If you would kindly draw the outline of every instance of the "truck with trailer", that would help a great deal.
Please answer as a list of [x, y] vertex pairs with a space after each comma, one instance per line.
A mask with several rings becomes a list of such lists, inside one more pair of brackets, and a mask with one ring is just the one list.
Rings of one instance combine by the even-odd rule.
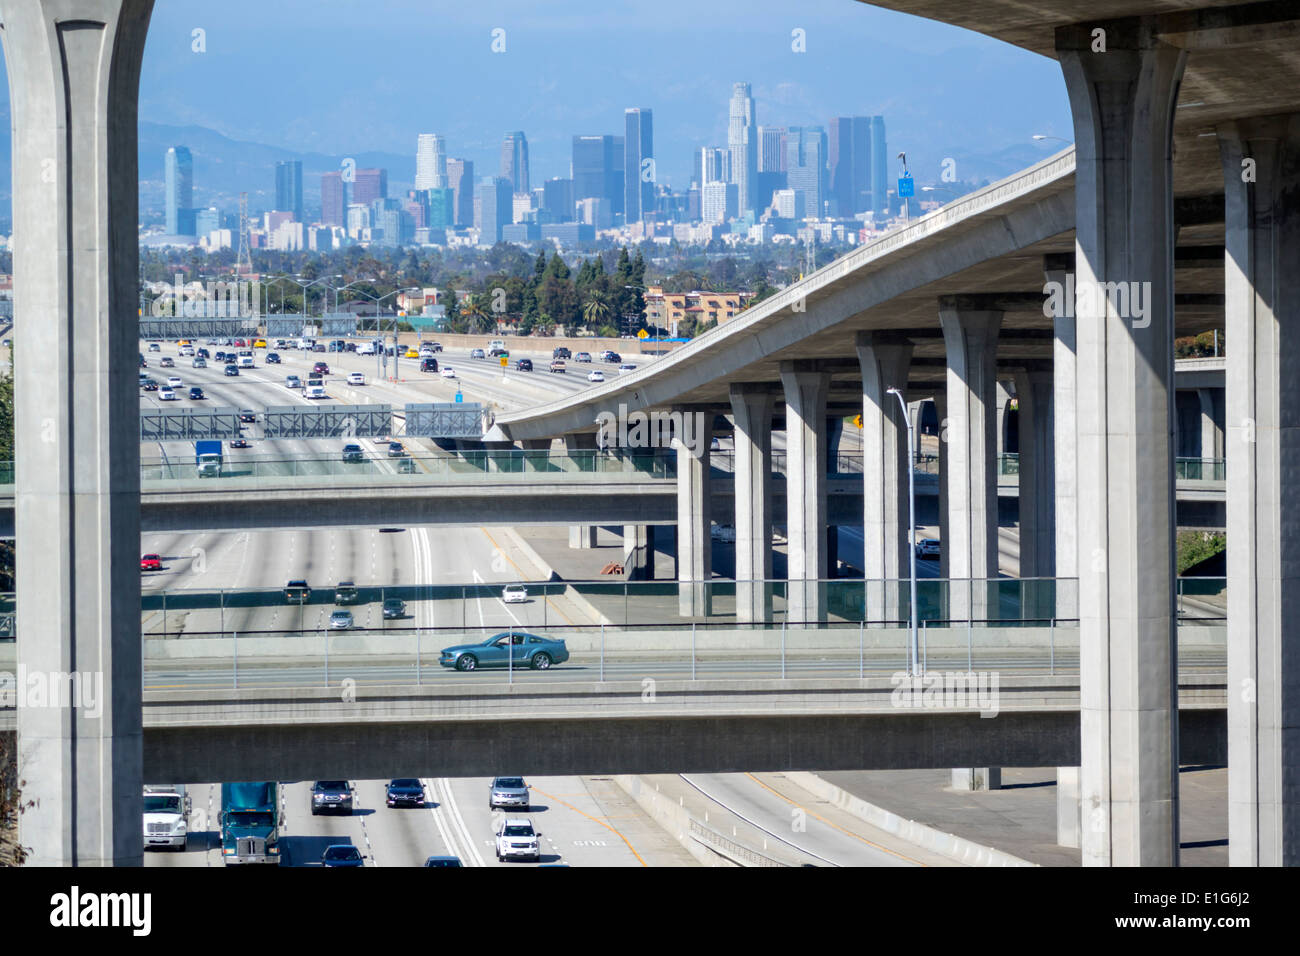
[[195, 440], [195, 456], [196, 472], [199, 477], [219, 477], [222, 473], [223, 457], [222, 442], [218, 440]]
[[277, 782], [239, 782], [222, 784], [222, 803], [220, 827], [223, 862], [227, 865], [265, 864], [280, 865], [279, 828], [282, 822], [279, 803], [279, 788]]

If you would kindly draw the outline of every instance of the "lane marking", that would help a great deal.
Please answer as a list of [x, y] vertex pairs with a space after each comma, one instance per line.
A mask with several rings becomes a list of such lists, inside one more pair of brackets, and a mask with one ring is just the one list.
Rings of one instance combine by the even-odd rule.
[[744, 774], [764, 789], [817, 820], [858, 840], [872, 847], [919, 866], [930, 866], [927, 864], [874, 842], [823, 817], [813, 811], [802, 806], [769, 786], [752, 774], [748, 773]]
[[484, 860], [477, 848], [471, 832], [464, 820], [451, 787], [450, 778], [440, 778], [440, 783], [444, 789], [450, 818], [458, 828], [468, 852], [476, 862], [476, 866], [486, 866]]
[[[486, 527], [479, 527], [492, 545], [502, 556], [519, 573], [521, 581], [531, 583], [541, 583], [544, 587], [548, 582], [536, 582], [535, 579], [530, 579], [501, 546], [495, 540]], [[555, 603], [550, 595], [546, 594], [544, 600], [551, 607], [571, 626], [578, 627], [566, 613]]]
[[[638, 861], [644, 867], [649, 866], [636, 850], [625, 835], [604, 820], [594, 817], [555, 795], [549, 794], [534, 786], [530, 788], [550, 800], [557, 802], [605, 828], [620, 838]], [[554, 845], [554, 841], [550, 841]]]

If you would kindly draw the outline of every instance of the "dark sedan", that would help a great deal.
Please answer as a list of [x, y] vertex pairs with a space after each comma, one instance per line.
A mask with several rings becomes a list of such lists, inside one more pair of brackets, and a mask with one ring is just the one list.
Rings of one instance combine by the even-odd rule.
[[225, 366], [224, 374], [229, 377], [237, 377], [239, 374], [238, 366], [231, 364]]
[[266, 364], [281, 364], [281, 358], [277, 352], [269, 352], [266, 356], [265, 360]]
[[527, 667], [539, 670], [549, 669], [552, 665], [566, 662], [570, 658], [564, 640], [553, 640], [522, 632], [501, 632], [480, 643], [458, 645], [447, 648], [441, 652], [439, 663], [445, 667], [452, 667], [461, 671], [472, 671], [481, 667]]
[[364, 858], [357, 846], [349, 844], [339, 844], [327, 847], [322, 856], [322, 865], [326, 867], [349, 868], [365, 867]]
[[389, 809], [400, 806], [421, 807], [425, 805], [425, 790], [420, 780], [413, 778], [393, 779], [387, 787], [386, 802]]

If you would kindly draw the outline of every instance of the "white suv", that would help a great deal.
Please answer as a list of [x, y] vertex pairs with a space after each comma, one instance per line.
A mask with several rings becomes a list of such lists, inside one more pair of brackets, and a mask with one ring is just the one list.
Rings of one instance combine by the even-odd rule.
[[508, 859], [528, 859], [534, 862], [540, 862], [540, 846], [539, 839], [541, 834], [534, 830], [532, 822], [524, 818], [505, 818], [496, 830], [496, 854], [498, 862]]

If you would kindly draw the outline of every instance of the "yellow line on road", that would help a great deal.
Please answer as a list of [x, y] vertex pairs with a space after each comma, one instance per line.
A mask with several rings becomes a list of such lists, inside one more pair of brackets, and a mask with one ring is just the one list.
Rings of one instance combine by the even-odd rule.
[[604, 827], [621, 839], [643, 867], [648, 865], [623, 834], [603, 820], [590, 815], [558, 797], [548, 794], [534, 786], [530, 788], [550, 800], [560, 803], [590, 820]]
[[766, 784], [751, 773], [746, 773], [746, 776], [765, 789], [782, 800], [806, 813], [816, 819], [870, 846], [887, 853], [920, 866], [927, 866], [929, 865], [919, 861], [874, 842], [823, 817], [797, 803]]
[[[512, 567], [518, 572], [522, 579], [529, 580], [525, 573], [510, 557], [503, 547], [502, 548], [484, 526], [480, 528], [493, 546]], [[565, 614], [561, 608], [552, 601], [548, 594], [544, 599], [570, 626], [576, 626], [572, 620]]]

